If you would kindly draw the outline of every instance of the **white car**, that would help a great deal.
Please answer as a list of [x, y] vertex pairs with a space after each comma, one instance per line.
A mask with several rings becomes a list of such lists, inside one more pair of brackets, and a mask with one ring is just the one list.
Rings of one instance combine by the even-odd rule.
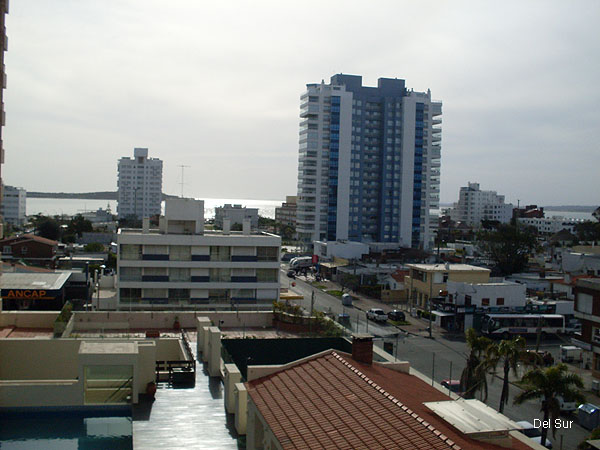
[[376, 321], [377, 322], [386, 322], [388, 318], [386, 313], [381, 309], [377, 308], [372, 308], [367, 311], [366, 316], [367, 314], [367, 319]]
[[[520, 421], [516, 423], [523, 429], [519, 432], [524, 434], [536, 443], [541, 445], [541, 432], [539, 428], [534, 427], [534, 425], [526, 421]], [[546, 436], [545, 447], [552, 450], [552, 444], [549, 438]]]

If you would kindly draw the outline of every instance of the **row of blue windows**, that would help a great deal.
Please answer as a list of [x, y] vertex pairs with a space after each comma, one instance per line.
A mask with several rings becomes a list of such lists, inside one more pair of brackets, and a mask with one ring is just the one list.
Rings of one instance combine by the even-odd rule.
[[339, 124], [333, 124], [330, 126], [330, 130], [333, 131], [339, 131], [340, 127]]
[[416, 103], [416, 110], [419, 111], [423, 111], [424, 109], [424, 104], [422, 103]]
[[331, 108], [331, 112], [338, 112], [339, 114], [340, 110], [340, 106], [332, 106]]
[[331, 99], [331, 104], [334, 105], [339, 105], [340, 103], [340, 97], [338, 96], [332, 96]]

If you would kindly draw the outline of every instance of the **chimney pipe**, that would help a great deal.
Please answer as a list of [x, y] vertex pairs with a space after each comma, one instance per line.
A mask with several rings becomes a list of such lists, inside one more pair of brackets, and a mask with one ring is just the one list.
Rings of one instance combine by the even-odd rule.
[[231, 224], [231, 220], [228, 218], [223, 218], [223, 234], [230, 234]]
[[373, 336], [369, 334], [354, 334], [352, 337], [352, 358], [356, 361], [367, 365], [371, 365], [373, 360]]
[[251, 220], [248, 218], [244, 218], [243, 221], [243, 228], [242, 226], [243, 234], [246, 235], [250, 235], [251, 233]]

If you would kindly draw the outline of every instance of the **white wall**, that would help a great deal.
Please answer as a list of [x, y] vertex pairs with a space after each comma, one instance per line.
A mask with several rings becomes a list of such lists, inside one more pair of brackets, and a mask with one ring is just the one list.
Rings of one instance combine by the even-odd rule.
[[[525, 306], [526, 302], [526, 285], [515, 283], [486, 283], [476, 284], [460, 282], [448, 281], [447, 286], [448, 293], [453, 295], [455, 304], [461, 305], [465, 305], [465, 295], [471, 296], [471, 304], [476, 307], [487, 306], [493, 307], [497, 306], [512, 307], [518, 307]], [[482, 298], [489, 298], [489, 305], [482, 305]], [[504, 298], [504, 305], [497, 305], [497, 298]]]

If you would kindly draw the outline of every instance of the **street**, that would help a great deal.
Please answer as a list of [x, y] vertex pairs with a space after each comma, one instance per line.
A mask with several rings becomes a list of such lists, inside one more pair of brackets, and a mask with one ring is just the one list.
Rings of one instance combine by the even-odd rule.
[[[465, 365], [468, 349], [464, 338], [453, 338], [434, 331], [434, 339], [429, 339], [426, 333], [405, 333], [391, 324], [377, 324], [366, 319], [365, 310], [371, 307], [382, 307], [382, 304], [370, 304], [344, 308], [339, 298], [325, 293], [299, 278], [293, 280], [287, 277], [282, 269], [281, 283], [282, 287], [291, 289], [296, 293], [302, 295], [305, 299], [294, 301], [306, 310], [310, 312], [312, 295], [314, 291], [314, 309], [326, 312], [335, 314], [346, 313], [350, 315], [350, 332], [369, 333], [375, 335], [375, 345], [383, 348], [384, 342], [392, 343], [394, 349], [392, 354], [400, 360], [408, 360], [413, 368], [438, 382], [444, 379], [459, 379]], [[537, 401], [526, 402], [521, 405], [513, 405], [513, 399], [521, 390], [512, 383], [509, 388], [509, 402], [505, 405], [504, 414], [514, 421], [526, 421], [532, 423], [535, 418], [542, 419], [543, 415], [540, 410], [541, 402]], [[579, 443], [591, 433], [577, 424], [576, 416], [561, 416], [562, 420], [574, 420], [571, 429], [557, 430], [555, 438], [550, 430], [548, 436], [556, 449], [575, 449]], [[497, 376], [488, 379], [488, 395], [487, 404], [498, 410], [503, 380]], [[539, 349], [550, 351], [558, 362], [560, 340], [541, 344]], [[413, 318], [423, 324], [423, 332], [429, 323]], [[293, 281], [296, 285], [291, 287]]]

